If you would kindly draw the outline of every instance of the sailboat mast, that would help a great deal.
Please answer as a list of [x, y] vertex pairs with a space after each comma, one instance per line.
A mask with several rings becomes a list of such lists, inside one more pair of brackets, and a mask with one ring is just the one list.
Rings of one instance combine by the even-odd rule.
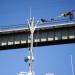
[[72, 55], [70, 55], [71, 57], [71, 61], [72, 71], [72, 75], [74, 75], [74, 71], [73, 64]]
[[29, 63], [29, 71], [30, 75], [33, 75], [32, 67], [33, 55], [33, 36], [35, 28], [34, 23], [34, 18], [32, 19], [30, 19], [28, 25], [29, 25], [30, 33], [30, 42], [29, 55], [30, 56]]

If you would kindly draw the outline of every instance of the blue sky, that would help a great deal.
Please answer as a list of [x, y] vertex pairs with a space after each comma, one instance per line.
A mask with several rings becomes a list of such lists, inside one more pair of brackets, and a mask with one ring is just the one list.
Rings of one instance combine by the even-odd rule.
[[[26, 20], [29, 19], [29, 13], [31, 7], [32, 11], [32, 17], [39, 19], [42, 18], [46, 18], [50, 19], [48, 18], [59, 16], [60, 13], [66, 12], [72, 9], [75, 9], [75, 0], [0, 0], [0, 26], [5, 26], [21, 24], [25, 24]], [[66, 44], [62, 45], [47, 46], [43, 47], [37, 47], [33, 49], [35, 60], [35, 62], [33, 64], [33, 70], [34, 70], [36, 75], [46, 75], [44, 74], [51, 72], [49, 73], [54, 73], [56, 75], [72, 75], [71, 68], [70, 57], [70, 53], [73, 57], [73, 59], [74, 71], [75, 73], [75, 44]], [[20, 49], [16, 49], [10, 50], [0, 51], [0, 75], [17, 75], [18, 72], [24, 71], [28, 72], [28, 66], [24, 61], [24, 57], [28, 55], [28, 48], [24, 48]]]

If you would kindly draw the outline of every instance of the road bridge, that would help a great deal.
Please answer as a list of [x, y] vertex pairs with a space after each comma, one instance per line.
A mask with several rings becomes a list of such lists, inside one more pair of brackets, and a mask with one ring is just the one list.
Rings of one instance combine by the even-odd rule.
[[[35, 43], [33, 43], [35, 47], [49, 45], [64, 44], [71, 43], [75, 43], [75, 21], [68, 21], [70, 22], [56, 23], [57, 22], [53, 23], [48, 23], [42, 24], [38, 26], [36, 26], [34, 34], [34, 38], [33, 42]], [[8, 28], [0, 28], [0, 50], [14, 49], [17, 48], [25, 48], [29, 47], [30, 43], [30, 32], [28, 28], [24, 26], [25, 27], [21, 26], [23, 27], [17, 27], [19, 28], [14, 27]]]

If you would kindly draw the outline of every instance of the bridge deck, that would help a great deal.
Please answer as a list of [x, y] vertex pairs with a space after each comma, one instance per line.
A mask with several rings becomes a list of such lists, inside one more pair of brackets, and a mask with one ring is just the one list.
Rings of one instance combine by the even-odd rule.
[[[75, 43], [75, 22], [67, 22], [69, 23], [65, 23], [57, 24], [59, 23], [55, 24], [49, 24], [48, 22], [48, 24], [44, 26], [40, 26], [36, 27], [36, 29], [34, 33], [34, 46], [42, 46], [49, 45], [62, 44], [71, 43]], [[19, 48], [24, 48], [29, 47], [30, 43], [30, 35], [29, 37], [30, 33], [30, 32], [28, 28], [23, 28], [25, 27], [21, 28], [15, 29], [17, 28], [8, 29], [0, 30], [0, 50], [12, 49]]]

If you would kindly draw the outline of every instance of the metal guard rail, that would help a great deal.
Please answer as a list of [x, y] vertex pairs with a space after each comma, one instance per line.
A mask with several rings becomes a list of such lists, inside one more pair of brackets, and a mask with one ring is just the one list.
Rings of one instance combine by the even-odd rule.
[[[57, 24], [70, 23], [75, 22], [75, 18], [71, 20], [67, 19], [54, 20], [46, 22], [39, 22], [37, 25], [37, 27], [48, 25], [52, 25], [50, 26]], [[0, 31], [9, 30], [14, 29], [27, 28], [28, 28], [28, 24], [18, 24], [16, 25], [3, 26], [0, 26]]]

